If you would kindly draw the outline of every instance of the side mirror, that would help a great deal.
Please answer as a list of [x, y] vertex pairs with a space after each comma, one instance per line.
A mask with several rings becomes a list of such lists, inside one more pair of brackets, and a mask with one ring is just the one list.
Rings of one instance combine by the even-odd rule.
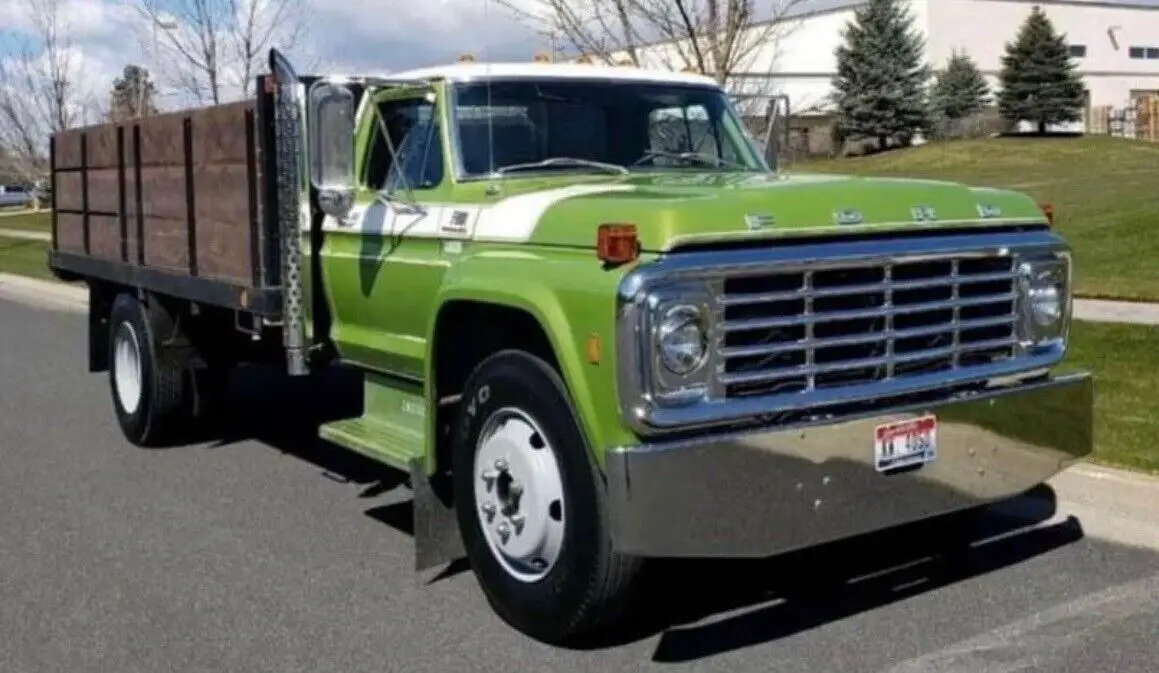
[[318, 190], [320, 208], [327, 214], [340, 219], [346, 216], [352, 208], [355, 188], [354, 171], [354, 134], [355, 96], [347, 87], [325, 80], [319, 80], [310, 86], [308, 97], [308, 134], [311, 184]]

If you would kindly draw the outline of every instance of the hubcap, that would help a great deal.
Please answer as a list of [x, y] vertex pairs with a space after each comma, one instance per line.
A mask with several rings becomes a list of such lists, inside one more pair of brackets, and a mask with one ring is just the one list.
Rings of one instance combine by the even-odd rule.
[[505, 408], [496, 412], [487, 420], [477, 443], [474, 468], [476, 508], [484, 535], [493, 554], [509, 574], [523, 582], [533, 582], [545, 576], [555, 564], [562, 546], [564, 531], [563, 486], [559, 468], [546, 436], [531, 417], [517, 409]]
[[118, 399], [127, 413], [134, 413], [139, 406], [142, 392], [141, 362], [139, 342], [134, 329], [129, 323], [122, 323], [116, 333], [114, 344], [114, 381]]

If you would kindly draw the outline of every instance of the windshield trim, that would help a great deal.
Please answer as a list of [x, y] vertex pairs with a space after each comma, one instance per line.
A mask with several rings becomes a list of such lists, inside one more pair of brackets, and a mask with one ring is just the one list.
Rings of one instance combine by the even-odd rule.
[[[542, 171], [525, 171], [518, 174], [497, 176], [491, 173], [472, 174], [467, 172], [464, 165], [458, 125], [459, 86], [487, 82], [572, 81], [623, 84], [621, 80], [593, 76], [589, 79], [551, 77], [550, 75], [506, 75], [492, 77], [468, 77], [443, 80], [444, 97], [446, 104], [443, 108], [447, 146], [452, 159], [449, 166], [454, 183], [491, 182], [516, 178], [561, 174], [561, 170], [552, 168]], [[758, 150], [749, 134], [745, 132], [743, 123], [738, 114], [733, 100], [723, 88], [710, 84], [655, 82], [641, 81], [639, 84], [710, 91], [722, 96], [727, 118], [721, 122], [723, 126], [734, 126], [740, 138], [740, 150], [748, 155], [744, 160], [755, 164], [754, 168], [744, 170], [721, 167], [714, 169], [723, 172], [771, 172], [770, 168], [762, 152]], [[630, 174], [651, 173], [655, 170], [642, 170], [638, 167], [627, 167]], [[577, 167], [576, 174], [589, 175], [592, 169], [584, 170]]]

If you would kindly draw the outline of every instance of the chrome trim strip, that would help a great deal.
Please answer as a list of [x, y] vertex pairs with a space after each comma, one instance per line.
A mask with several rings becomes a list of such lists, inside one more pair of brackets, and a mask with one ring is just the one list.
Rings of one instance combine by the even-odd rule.
[[[1049, 368], [1061, 360], [1065, 347], [1023, 352], [1011, 360], [932, 374], [920, 374], [847, 388], [832, 388], [724, 399], [722, 376], [711, 376], [706, 395], [677, 397], [665, 407], [653, 390], [655, 362], [648, 326], [651, 297], [692, 284], [707, 288], [738, 275], [812, 271], [861, 264], [890, 264], [1070, 251], [1068, 245], [1054, 232], [1046, 229], [1023, 232], [1012, 231], [921, 237], [776, 245], [738, 250], [669, 253], [630, 272], [620, 281], [616, 311], [617, 385], [622, 418], [634, 432], [645, 436], [696, 429], [814, 409], [823, 414], [827, 407], [986, 381]], [[708, 292], [716, 298], [712, 303], [714, 322], [707, 337], [712, 349], [705, 365], [716, 373], [720, 358], [725, 326], [719, 292]], [[791, 319], [790, 324], [807, 326], [819, 320], [814, 314]], [[968, 298], [937, 303], [947, 309], [969, 302]], [[989, 295], [982, 303], [1001, 301], [1001, 296]], [[882, 316], [882, 310], [867, 312], [868, 317]], [[811, 303], [812, 296], [806, 291], [805, 299]], [[763, 322], [780, 325], [773, 318]]]

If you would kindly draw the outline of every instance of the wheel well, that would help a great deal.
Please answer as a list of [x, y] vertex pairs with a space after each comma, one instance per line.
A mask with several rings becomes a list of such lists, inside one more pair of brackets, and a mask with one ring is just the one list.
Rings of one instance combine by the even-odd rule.
[[434, 334], [432, 369], [434, 378], [433, 397], [437, 402], [435, 423], [437, 471], [442, 472], [449, 463], [449, 435], [459, 398], [467, 379], [478, 363], [500, 350], [517, 349], [541, 358], [558, 372], [562, 371], [547, 334], [537, 319], [525, 310], [504, 305], [472, 301], [452, 301], [440, 310]]

